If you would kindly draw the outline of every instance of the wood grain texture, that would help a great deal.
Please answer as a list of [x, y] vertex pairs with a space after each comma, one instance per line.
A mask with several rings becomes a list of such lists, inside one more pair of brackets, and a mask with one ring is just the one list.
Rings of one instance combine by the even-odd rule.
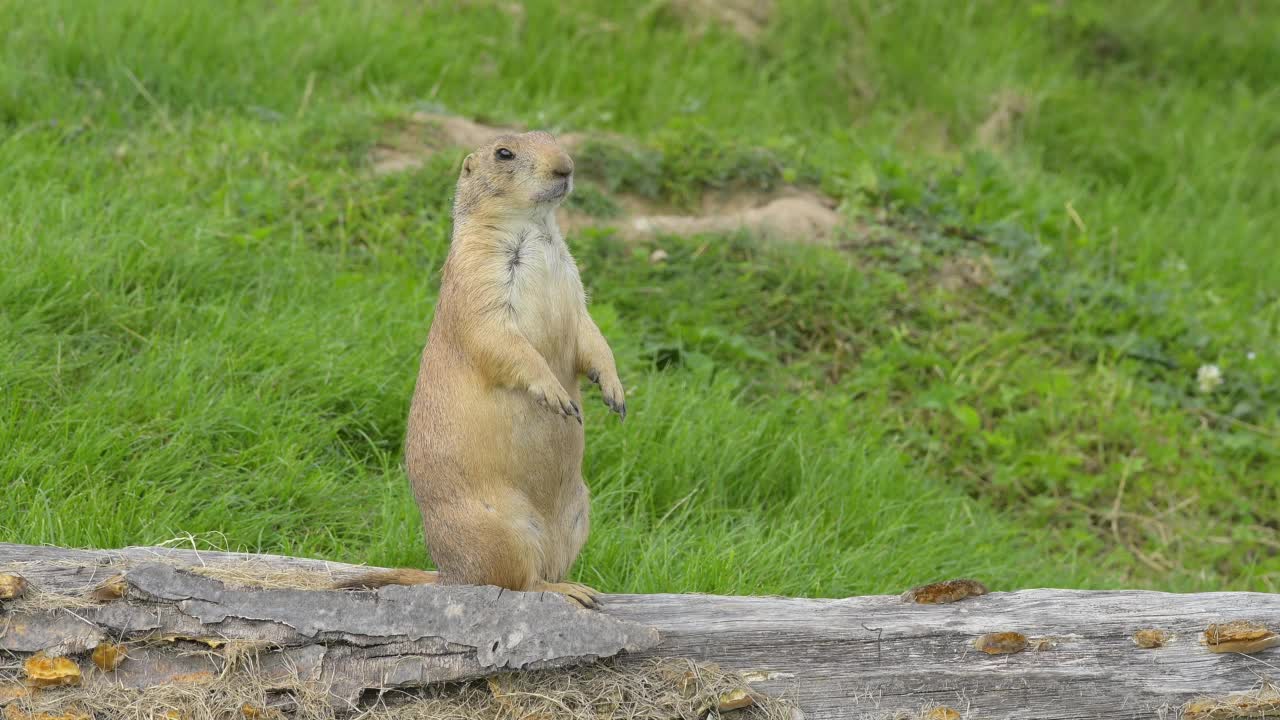
[[[606, 595], [601, 613], [565, 616], [570, 628], [596, 615], [623, 622], [627, 628], [656, 628], [661, 642], [650, 647], [632, 638], [621, 662], [635, 662], [652, 656], [683, 657], [749, 673], [761, 691], [795, 701], [809, 719], [919, 717], [922, 711], [937, 704], [956, 709], [963, 718], [1181, 718], [1184, 704], [1195, 698], [1247, 691], [1266, 681], [1280, 682], [1280, 648], [1252, 655], [1210, 653], [1201, 641], [1208, 624], [1244, 619], [1280, 629], [1280, 595], [1238, 592], [1183, 594], [1136, 591], [1079, 591], [1042, 589], [992, 593], [950, 604], [916, 605], [895, 596], [813, 599], [687, 595]], [[299, 611], [292, 603], [316, 603], [311, 597], [343, 596], [342, 616], [373, 612], [350, 597], [374, 594], [286, 591], [270, 600], [260, 590], [202, 596], [204, 586], [177, 588], [158, 561], [208, 567], [253, 563], [265, 568], [313, 571], [340, 580], [370, 569], [315, 560], [149, 548], [106, 551], [81, 551], [0, 544], [0, 571], [17, 568], [37, 589], [84, 593], [111, 573], [106, 565], [151, 563], [143, 584], [168, 599], [187, 621], [261, 623]], [[422, 613], [439, 612], [456, 595], [474, 608], [501, 600], [493, 588], [386, 588], [377, 595]], [[349, 632], [348, 640], [374, 632], [363, 619], [351, 618], [338, 628], [308, 614], [288, 628], [311, 641]], [[979, 635], [1008, 631], [1026, 634], [1029, 649], [1010, 655], [988, 655], [974, 648]], [[380, 620], [410, 643], [427, 640], [457, 644], [459, 639], [428, 622], [406, 635], [389, 616]], [[1170, 634], [1162, 648], [1141, 649], [1132, 640], [1136, 630], [1158, 628]], [[511, 619], [506, 605], [501, 615], [485, 620], [486, 637], [497, 636]], [[50, 618], [59, 628], [40, 642], [84, 636], [70, 624]], [[498, 655], [477, 652], [471, 662], [501, 664]], [[265, 630], [230, 623], [229, 631], [251, 635]], [[409, 670], [415, 683], [431, 676], [428, 669]], [[572, 644], [559, 651], [580, 658], [584, 648]], [[538, 654], [511, 656], [516, 665]], [[629, 644], [614, 638], [610, 647]], [[359, 650], [358, 641], [341, 645]]]

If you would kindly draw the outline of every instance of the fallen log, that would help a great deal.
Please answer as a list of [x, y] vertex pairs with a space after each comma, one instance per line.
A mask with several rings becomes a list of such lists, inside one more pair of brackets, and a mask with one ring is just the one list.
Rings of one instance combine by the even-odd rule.
[[[478, 678], [485, 701], [506, 702], [507, 717], [519, 717], [511, 703], [533, 695], [559, 704], [547, 717], [702, 717], [750, 704], [757, 716], [783, 718], [1209, 718], [1280, 717], [1280, 696], [1270, 682], [1280, 682], [1280, 595], [1242, 592], [1189, 594], [1130, 591], [1029, 590], [988, 593], [974, 582], [930, 587], [906, 596], [873, 596], [829, 600], [691, 595], [606, 595], [601, 612], [582, 611], [555, 595], [507, 592], [487, 587], [387, 587], [374, 592], [325, 589], [371, 568], [307, 559], [161, 548], [90, 550], [0, 544], [0, 576], [20, 577], [0, 613], [0, 646], [14, 661], [0, 666], [0, 702], [14, 718], [31, 717], [43, 699], [92, 704], [93, 692], [116, 693], [183, 686], [220, 688], [244, 671], [253, 683], [244, 716], [338, 717], [363, 712], [397, 693], [416, 702], [450, 702], [432, 688]], [[558, 700], [548, 688], [569, 692], [575, 684], [600, 681], [577, 673], [607, 673], [611, 700]], [[526, 676], [539, 678], [536, 692], [510, 685]], [[402, 708], [385, 717], [453, 717], [445, 714], [408, 714]], [[640, 700], [654, 703], [651, 715], [635, 711]], [[645, 687], [645, 699], [625, 687], [630, 683]]]

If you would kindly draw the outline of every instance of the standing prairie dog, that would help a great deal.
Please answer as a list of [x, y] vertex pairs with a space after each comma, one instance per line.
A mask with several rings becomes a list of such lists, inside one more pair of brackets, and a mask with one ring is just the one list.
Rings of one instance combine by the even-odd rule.
[[516, 591], [557, 591], [585, 607], [594, 607], [598, 597], [593, 589], [563, 580], [589, 534], [589, 494], [580, 474], [585, 444], [578, 375], [583, 374], [600, 386], [605, 404], [625, 420], [625, 397], [610, 347], [589, 314], [577, 267], [558, 227], [554, 211], [573, 188], [573, 161], [547, 132], [500, 136], [464, 158], [454, 200], [451, 248], [444, 266], [439, 299], [423, 355], [407, 427], [406, 467], [423, 519], [427, 546], [439, 573], [403, 569], [367, 575], [345, 586], [437, 583], [499, 586]]

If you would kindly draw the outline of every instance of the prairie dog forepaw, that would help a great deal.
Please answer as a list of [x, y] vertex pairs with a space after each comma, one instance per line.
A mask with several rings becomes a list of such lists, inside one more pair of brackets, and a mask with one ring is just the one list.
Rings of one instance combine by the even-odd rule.
[[625, 420], [626, 414], [625, 393], [616, 371], [603, 375], [597, 369], [592, 369], [587, 372], [587, 378], [600, 387], [604, 404], [619, 415], [620, 420]]
[[569, 395], [558, 382], [552, 381], [551, 383], [537, 384], [530, 387], [529, 391], [541, 404], [566, 417], [575, 418], [581, 425], [582, 421], [581, 410], [576, 402], [571, 399]]

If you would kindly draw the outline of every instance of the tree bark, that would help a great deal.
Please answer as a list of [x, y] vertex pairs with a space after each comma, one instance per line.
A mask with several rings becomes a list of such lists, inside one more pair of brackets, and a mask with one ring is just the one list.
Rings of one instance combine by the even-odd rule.
[[[1280, 649], [1268, 648], [1267, 630], [1280, 631], [1280, 595], [1242, 592], [1179, 594], [1139, 591], [1079, 591], [1044, 589], [989, 593], [944, 604], [917, 604], [896, 596], [813, 599], [692, 595], [605, 595], [601, 611], [582, 611], [557, 596], [507, 592], [487, 587], [386, 587], [375, 592], [245, 588], [218, 579], [218, 568], [260, 574], [303, 573], [315, 588], [374, 569], [309, 559], [158, 548], [84, 550], [0, 544], [0, 572], [23, 575], [34, 594], [80, 598], [124, 570], [128, 594], [117, 601], [43, 610], [34, 598], [13, 600], [0, 614], [0, 648], [16, 655], [85, 653], [106, 642], [168, 637], [209, 645], [240, 642], [270, 645], [262, 670], [297, 673], [329, 683], [336, 703], [352, 703], [368, 688], [405, 687], [480, 677], [503, 671], [562, 667], [615, 656], [623, 666], [655, 657], [687, 658], [743, 673], [757, 690], [791, 701], [809, 718], [1190, 718], [1280, 717], [1280, 698], [1265, 683], [1280, 680]], [[92, 671], [83, 680], [141, 687], [219, 670], [217, 657], [175, 653], [148, 645], [113, 672]], [[1257, 624], [1240, 643], [1210, 647], [1227, 636], [1205, 638], [1210, 625], [1242, 620]], [[979, 640], [991, 633], [1020, 634]]]

